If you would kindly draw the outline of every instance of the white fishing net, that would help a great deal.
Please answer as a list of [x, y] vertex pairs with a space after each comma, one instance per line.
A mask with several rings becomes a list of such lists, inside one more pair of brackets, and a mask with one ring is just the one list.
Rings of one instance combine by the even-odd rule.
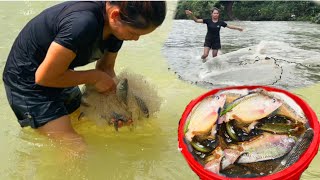
[[113, 113], [116, 113], [126, 117], [131, 117], [134, 122], [144, 119], [146, 117], [140, 109], [135, 97], [139, 97], [145, 104], [148, 109], [149, 113], [149, 118], [155, 115], [155, 113], [159, 110], [161, 103], [161, 99], [158, 94], [154, 86], [150, 83], [141, 75], [130, 72], [126, 70], [122, 72], [117, 76], [119, 80], [126, 78], [128, 81], [128, 88], [127, 105], [120, 101], [118, 99], [115, 93], [110, 93], [106, 95], [98, 93], [92, 86], [84, 86], [82, 89], [83, 95], [82, 99], [82, 103], [80, 107], [80, 113], [79, 119], [86, 119], [90, 120], [95, 121], [97, 125], [103, 126], [108, 125]]

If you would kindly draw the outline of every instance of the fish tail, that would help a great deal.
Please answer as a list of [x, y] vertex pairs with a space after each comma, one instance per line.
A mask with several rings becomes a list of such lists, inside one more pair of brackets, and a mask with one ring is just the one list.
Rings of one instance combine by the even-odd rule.
[[283, 160], [276, 169], [274, 169], [273, 173], [277, 172], [289, 167], [290, 166], [295, 163], [306, 150], [308, 148], [312, 141], [314, 134], [314, 132], [312, 128], [310, 128], [305, 131], [305, 132], [298, 140], [296, 144]]

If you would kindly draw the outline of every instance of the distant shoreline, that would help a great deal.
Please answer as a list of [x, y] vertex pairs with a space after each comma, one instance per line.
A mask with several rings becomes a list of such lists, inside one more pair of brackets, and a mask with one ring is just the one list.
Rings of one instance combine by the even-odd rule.
[[179, 1], [177, 6], [175, 15], [173, 19], [191, 19], [183, 12], [187, 9], [191, 10], [196, 17], [201, 19], [205, 19], [210, 18], [211, 10], [214, 7], [221, 9], [220, 18], [228, 21], [232, 20], [249, 21], [309, 21], [315, 23], [320, 24], [320, 3], [312, 1], [216, 1], [210, 0], [212, 1]]

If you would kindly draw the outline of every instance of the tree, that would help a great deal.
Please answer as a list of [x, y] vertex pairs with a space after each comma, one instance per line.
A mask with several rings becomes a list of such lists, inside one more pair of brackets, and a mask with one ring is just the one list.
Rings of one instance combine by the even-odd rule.
[[320, 5], [319, 5], [312, 1], [249, 1], [226, 1], [211, 0], [207, 1], [179, 1], [178, 4], [175, 16], [175, 19], [185, 19], [189, 18], [185, 14], [185, 10], [188, 9], [192, 11], [196, 17], [204, 19], [206, 18], [210, 18], [211, 11], [214, 6], [222, 10], [221, 11], [220, 18], [224, 20], [234, 20], [236, 19], [254, 21], [290, 21], [297, 20], [319, 22]]
[[234, 1], [220, 1], [220, 5], [221, 3], [224, 7], [228, 16], [231, 20], [235, 20], [238, 19], [234, 17], [233, 12], [233, 7]]

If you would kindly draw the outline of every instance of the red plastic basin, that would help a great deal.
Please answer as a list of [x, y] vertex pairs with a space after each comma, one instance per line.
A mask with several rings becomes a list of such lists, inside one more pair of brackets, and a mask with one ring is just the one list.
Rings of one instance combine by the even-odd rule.
[[[296, 180], [300, 179], [301, 174], [307, 169], [312, 160], [315, 156], [317, 154], [320, 142], [319, 130], [320, 128], [318, 119], [315, 113], [307, 103], [303, 100], [297, 96], [285, 90], [280, 89], [272, 87], [264, 86], [233, 86], [231, 87], [214, 89], [206, 93], [191, 101], [187, 106], [181, 118], [179, 123], [178, 134], [178, 138], [179, 148], [184, 157], [192, 170], [198, 175], [200, 179], [207, 180], [211, 179], [218, 180], [226, 180], [228, 179], [237, 180]], [[187, 146], [183, 140], [184, 136], [184, 129], [187, 117], [193, 108], [197, 103], [201, 101], [208, 96], [215, 94], [221, 90], [240, 89], [247, 89], [251, 90], [258, 88], [262, 88], [268, 91], [273, 92], [277, 92], [284, 93], [296, 102], [300, 106], [314, 131], [314, 136], [312, 141], [309, 147], [302, 155], [298, 161], [288, 168], [276, 173], [270, 175], [254, 178], [230, 178], [224, 177], [214, 173], [208, 171], [204, 169], [202, 165], [194, 159], [193, 155], [189, 152]]]

